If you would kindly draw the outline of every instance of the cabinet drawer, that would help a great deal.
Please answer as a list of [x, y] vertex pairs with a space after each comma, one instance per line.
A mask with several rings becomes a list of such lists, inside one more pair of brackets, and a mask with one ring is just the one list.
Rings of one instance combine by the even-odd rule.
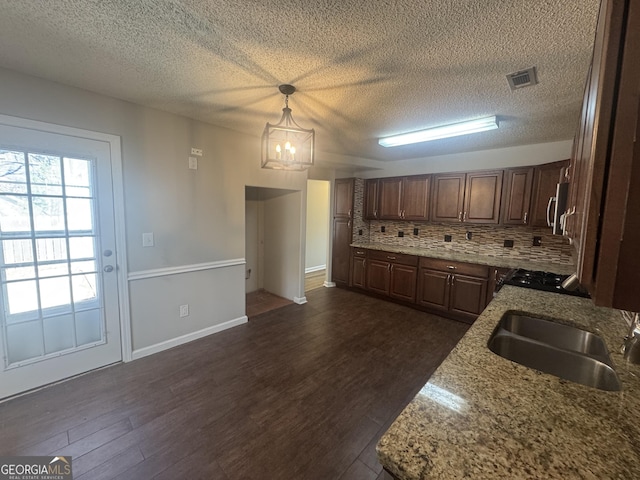
[[363, 248], [353, 247], [352, 252], [354, 257], [366, 257], [367, 253], [367, 250]]
[[370, 250], [368, 256], [369, 259], [382, 261], [386, 261], [392, 263], [415, 266], [419, 265], [418, 264], [418, 257], [414, 255], [403, 254], [381, 251], [374, 250]]
[[466, 275], [482, 278], [488, 278], [489, 274], [489, 268], [488, 266], [473, 264], [458, 262], [447, 260], [422, 257], [420, 260], [420, 267], [443, 271], [448, 271], [451, 273]]

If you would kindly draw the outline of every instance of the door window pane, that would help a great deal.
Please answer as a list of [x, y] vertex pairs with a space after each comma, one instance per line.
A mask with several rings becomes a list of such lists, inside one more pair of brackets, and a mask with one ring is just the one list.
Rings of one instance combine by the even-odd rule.
[[0, 195], [0, 230], [2, 233], [15, 232], [30, 232], [31, 228], [28, 201], [28, 197], [24, 196], [8, 195]]
[[80, 275], [73, 275], [72, 277], [73, 293], [74, 303], [78, 304], [78, 303], [97, 299], [97, 274], [82, 274]]
[[0, 150], [0, 192], [13, 193], [27, 193], [25, 158], [23, 152], [17, 152], [4, 150]]
[[4, 263], [7, 265], [13, 264], [32, 263], [34, 259], [33, 256], [32, 242], [30, 239], [26, 240], [4, 240], [2, 243], [3, 255]]
[[71, 297], [69, 281], [68, 277], [59, 277], [57, 278], [44, 279], [39, 281], [40, 290], [41, 308], [43, 309], [66, 306], [70, 312]]
[[6, 284], [7, 297], [5, 301], [8, 305], [8, 313], [13, 315], [25, 312], [34, 311], [38, 311], [38, 302], [36, 281], [23, 281], [21, 282], [12, 282]]
[[67, 255], [66, 242], [64, 238], [40, 238], [36, 240], [37, 258], [39, 262], [43, 262], [61, 260], [67, 260]]
[[75, 339], [75, 329], [72, 314], [48, 318], [43, 319], [44, 333], [45, 354], [52, 353], [72, 348], [74, 347]]
[[61, 159], [59, 157], [39, 154], [29, 154], [29, 172], [31, 183], [31, 194], [58, 195], [62, 195]]
[[7, 326], [8, 363], [14, 363], [41, 356], [43, 355], [42, 334], [42, 327], [39, 321], [30, 322]]
[[80, 262], [71, 262], [71, 273], [92, 273], [96, 272], [96, 261], [82, 261]]
[[67, 198], [67, 211], [74, 213], [68, 217], [68, 227], [70, 232], [77, 231], [93, 231], [93, 224], [92, 199]]
[[95, 257], [94, 237], [87, 236], [87, 237], [69, 237], [70, 257], [72, 259], [92, 258]]
[[64, 167], [66, 194], [69, 196], [78, 196], [87, 197], [91, 196], [91, 190], [90, 173], [91, 163], [89, 160], [66, 158], [64, 158]]
[[76, 333], [78, 345], [84, 345], [90, 343], [98, 342], [102, 340], [102, 310], [98, 309], [92, 309], [90, 310], [82, 311], [76, 313]]
[[38, 265], [38, 273], [40, 278], [46, 277], [50, 277], [67, 275], [69, 271], [68, 264], [66, 263], [54, 263], [56, 264]]
[[25, 267], [5, 268], [2, 269], [2, 278], [4, 281], [8, 281], [23, 280], [35, 278], [35, 268], [32, 266]]
[[56, 197], [43, 197], [33, 196], [32, 200], [34, 220], [34, 227], [36, 231], [65, 231], [63, 199]]

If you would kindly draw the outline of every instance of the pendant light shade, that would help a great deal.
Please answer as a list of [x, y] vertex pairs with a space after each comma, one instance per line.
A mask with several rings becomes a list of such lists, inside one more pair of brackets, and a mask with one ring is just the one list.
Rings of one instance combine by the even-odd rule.
[[314, 165], [315, 129], [303, 129], [292, 119], [291, 110], [288, 106], [288, 99], [296, 90], [292, 85], [280, 85], [278, 90], [285, 95], [285, 105], [281, 119], [277, 124], [267, 123], [262, 136], [262, 156], [261, 164], [262, 168], [301, 171]]

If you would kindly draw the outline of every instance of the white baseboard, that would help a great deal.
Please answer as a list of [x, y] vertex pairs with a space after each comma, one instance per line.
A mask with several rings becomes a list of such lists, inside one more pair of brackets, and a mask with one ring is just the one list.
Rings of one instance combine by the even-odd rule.
[[148, 356], [198, 339], [248, 322], [248, 318], [246, 315], [220, 324], [211, 326], [201, 330], [187, 334], [143, 348], [132, 351], [132, 360], [134, 360]]
[[331, 288], [336, 287], [336, 282], [324, 281], [323, 286], [327, 288]]
[[293, 301], [297, 304], [303, 304], [307, 303], [307, 301], [306, 296], [300, 297], [295, 297], [294, 295]]
[[318, 271], [325, 270], [326, 268], [326, 263], [325, 265], [321, 265], [312, 267], [305, 268], [305, 274], [312, 273]]

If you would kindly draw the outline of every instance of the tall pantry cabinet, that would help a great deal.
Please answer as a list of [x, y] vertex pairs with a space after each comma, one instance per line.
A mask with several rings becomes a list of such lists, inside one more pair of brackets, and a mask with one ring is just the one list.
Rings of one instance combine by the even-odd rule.
[[332, 242], [332, 281], [338, 286], [347, 286], [349, 282], [351, 250], [353, 222], [354, 192], [355, 179], [351, 178], [344, 179], [336, 179], [334, 183], [333, 233]]

